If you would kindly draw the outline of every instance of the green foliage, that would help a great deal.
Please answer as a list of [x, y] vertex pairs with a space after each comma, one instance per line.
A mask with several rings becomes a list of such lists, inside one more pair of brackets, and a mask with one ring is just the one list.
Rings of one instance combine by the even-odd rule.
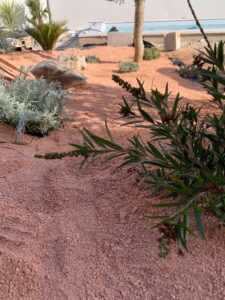
[[38, 25], [34, 27], [28, 27], [27, 26], [26, 31], [42, 48], [42, 49], [47, 51], [50, 50], [54, 49], [55, 45], [59, 38], [66, 30], [65, 23], [63, 22], [53, 22], [51, 23], [47, 23]]
[[91, 64], [92, 63], [96, 64], [94, 63], [100, 63], [101, 62], [99, 58], [97, 56], [93, 55], [88, 55], [90, 56], [86, 56], [86, 62]]
[[128, 102], [124, 96], [123, 98], [123, 102], [124, 103], [120, 104], [120, 114], [124, 117], [134, 117], [135, 115], [136, 114], [132, 111], [132, 107], [133, 105], [128, 103]]
[[47, 8], [43, 7], [40, 0], [26, 0], [26, 7], [28, 8], [29, 12], [29, 17], [27, 17], [27, 21], [32, 25], [35, 27], [35, 26], [43, 24], [46, 20], [48, 16], [49, 12], [48, 12]]
[[223, 73], [225, 71], [224, 66], [225, 61], [224, 59], [225, 49], [224, 45], [224, 41], [220, 41], [219, 43], [214, 45], [214, 47], [205, 47], [204, 50], [199, 51], [198, 55], [194, 55], [193, 63], [190, 65], [181, 64], [178, 68], [177, 70], [180, 76], [184, 78], [200, 82], [201, 81], [203, 82], [211, 79], [207, 77], [207, 71], [219, 70]]
[[194, 60], [193, 65], [197, 67], [202, 69], [203, 67], [208, 68], [216, 67], [218, 69], [222, 71], [224, 71], [224, 65], [225, 61], [224, 58], [225, 52], [225, 48], [224, 46], [225, 42], [223, 41], [218, 42], [220, 43], [213, 45], [215, 46], [210, 48], [206, 47], [205, 46], [204, 51], [199, 51], [199, 53], [198, 55], [194, 57]]
[[201, 79], [201, 73], [198, 67], [194, 65], [183, 65], [179, 67], [177, 71], [178, 71], [179, 75], [183, 78], [188, 79], [195, 81], [200, 81]]
[[13, 32], [17, 30], [21, 30], [24, 26], [25, 22], [25, 7], [21, 4], [18, 3], [13, 0], [4, 0], [0, 5], [0, 18], [1, 22], [6, 29], [7, 30], [11, 32]]
[[137, 63], [133, 62], [121, 62], [119, 65], [119, 73], [124, 73], [137, 72], [139, 68], [139, 65]]
[[145, 48], [144, 50], [144, 54], [143, 59], [146, 60], [151, 60], [156, 59], [160, 57], [160, 51], [156, 48], [152, 47], [154, 48]]
[[46, 135], [50, 131], [59, 127], [61, 123], [60, 116], [64, 104], [65, 94], [58, 85], [51, 83], [47, 83], [44, 79], [36, 80], [28, 80], [23, 78], [19, 78], [8, 85], [2, 79], [0, 82], [0, 120], [11, 125], [19, 130], [21, 130], [20, 126], [23, 126], [22, 130], [33, 135], [42, 136]]
[[41, 46], [43, 50], [52, 50], [60, 36], [66, 31], [66, 22], [61, 22], [49, 21], [50, 17], [50, 13], [47, 8], [43, 8], [41, 4], [40, 0], [26, 0], [26, 4], [29, 10], [30, 18], [27, 19], [31, 26], [26, 27], [26, 32]]

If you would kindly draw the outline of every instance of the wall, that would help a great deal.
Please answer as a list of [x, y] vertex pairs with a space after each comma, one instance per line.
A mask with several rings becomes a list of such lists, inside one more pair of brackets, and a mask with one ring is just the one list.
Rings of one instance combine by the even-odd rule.
[[[64, 19], [68, 20], [70, 29], [75, 29], [86, 26], [88, 22], [95, 21], [110, 21], [114, 22], [123, 21], [133, 21], [134, 9], [134, 0], [125, 0], [125, 5], [120, 5], [103, 0], [84, 0], [80, 1], [74, 0], [50, 0], [51, 6], [55, 17], [60, 20]], [[187, 6], [186, 0], [159, 0], [155, 1], [151, 0], [146, 0], [145, 20], [162, 19], [174, 19], [191, 18], [189, 10]], [[225, 18], [225, 0], [192, 0], [193, 3], [200, 18]]]

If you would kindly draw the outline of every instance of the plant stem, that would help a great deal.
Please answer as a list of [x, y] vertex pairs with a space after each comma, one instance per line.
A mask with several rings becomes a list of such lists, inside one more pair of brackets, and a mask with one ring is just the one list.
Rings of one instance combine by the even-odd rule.
[[193, 17], [196, 23], [196, 24], [200, 31], [203, 37], [207, 44], [207, 45], [210, 49], [211, 50], [213, 51], [211, 44], [202, 26], [192, 5], [190, 0], [187, 0], [188, 5], [191, 11]]

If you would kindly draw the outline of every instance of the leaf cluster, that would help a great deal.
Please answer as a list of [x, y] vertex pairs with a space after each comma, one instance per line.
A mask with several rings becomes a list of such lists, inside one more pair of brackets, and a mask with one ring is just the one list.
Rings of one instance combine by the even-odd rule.
[[30, 17], [27, 18], [27, 20], [30, 25], [26, 27], [25, 31], [41, 46], [44, 51], [53, 50], [59, 38], [66, 30], [66, 22], [60, 22], [52, 21], [50, 15], [51, 17], [51, 12], [47, 8], [43, 7], [40, 0], [26, 0], [26, 5], [29, 10]]

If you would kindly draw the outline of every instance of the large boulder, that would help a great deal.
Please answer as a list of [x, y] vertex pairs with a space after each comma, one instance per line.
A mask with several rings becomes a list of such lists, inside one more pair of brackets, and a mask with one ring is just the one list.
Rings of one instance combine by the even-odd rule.
[[46, 60], [41, 62], [36, 65], [31, 69], [31, 73], [36, 77], [34, 78], [43, 78], [51, 82], [51, 81], [55, 81], [60, 83], [61, 84], [63, 88], [70, 88], [76, 86], [85, 84], [87, 82], [87, 78], [85, 76], [78, 72], [70, 70], [71, 69], [66, 68], [58, 62], [57, 62], [53, 60]]

